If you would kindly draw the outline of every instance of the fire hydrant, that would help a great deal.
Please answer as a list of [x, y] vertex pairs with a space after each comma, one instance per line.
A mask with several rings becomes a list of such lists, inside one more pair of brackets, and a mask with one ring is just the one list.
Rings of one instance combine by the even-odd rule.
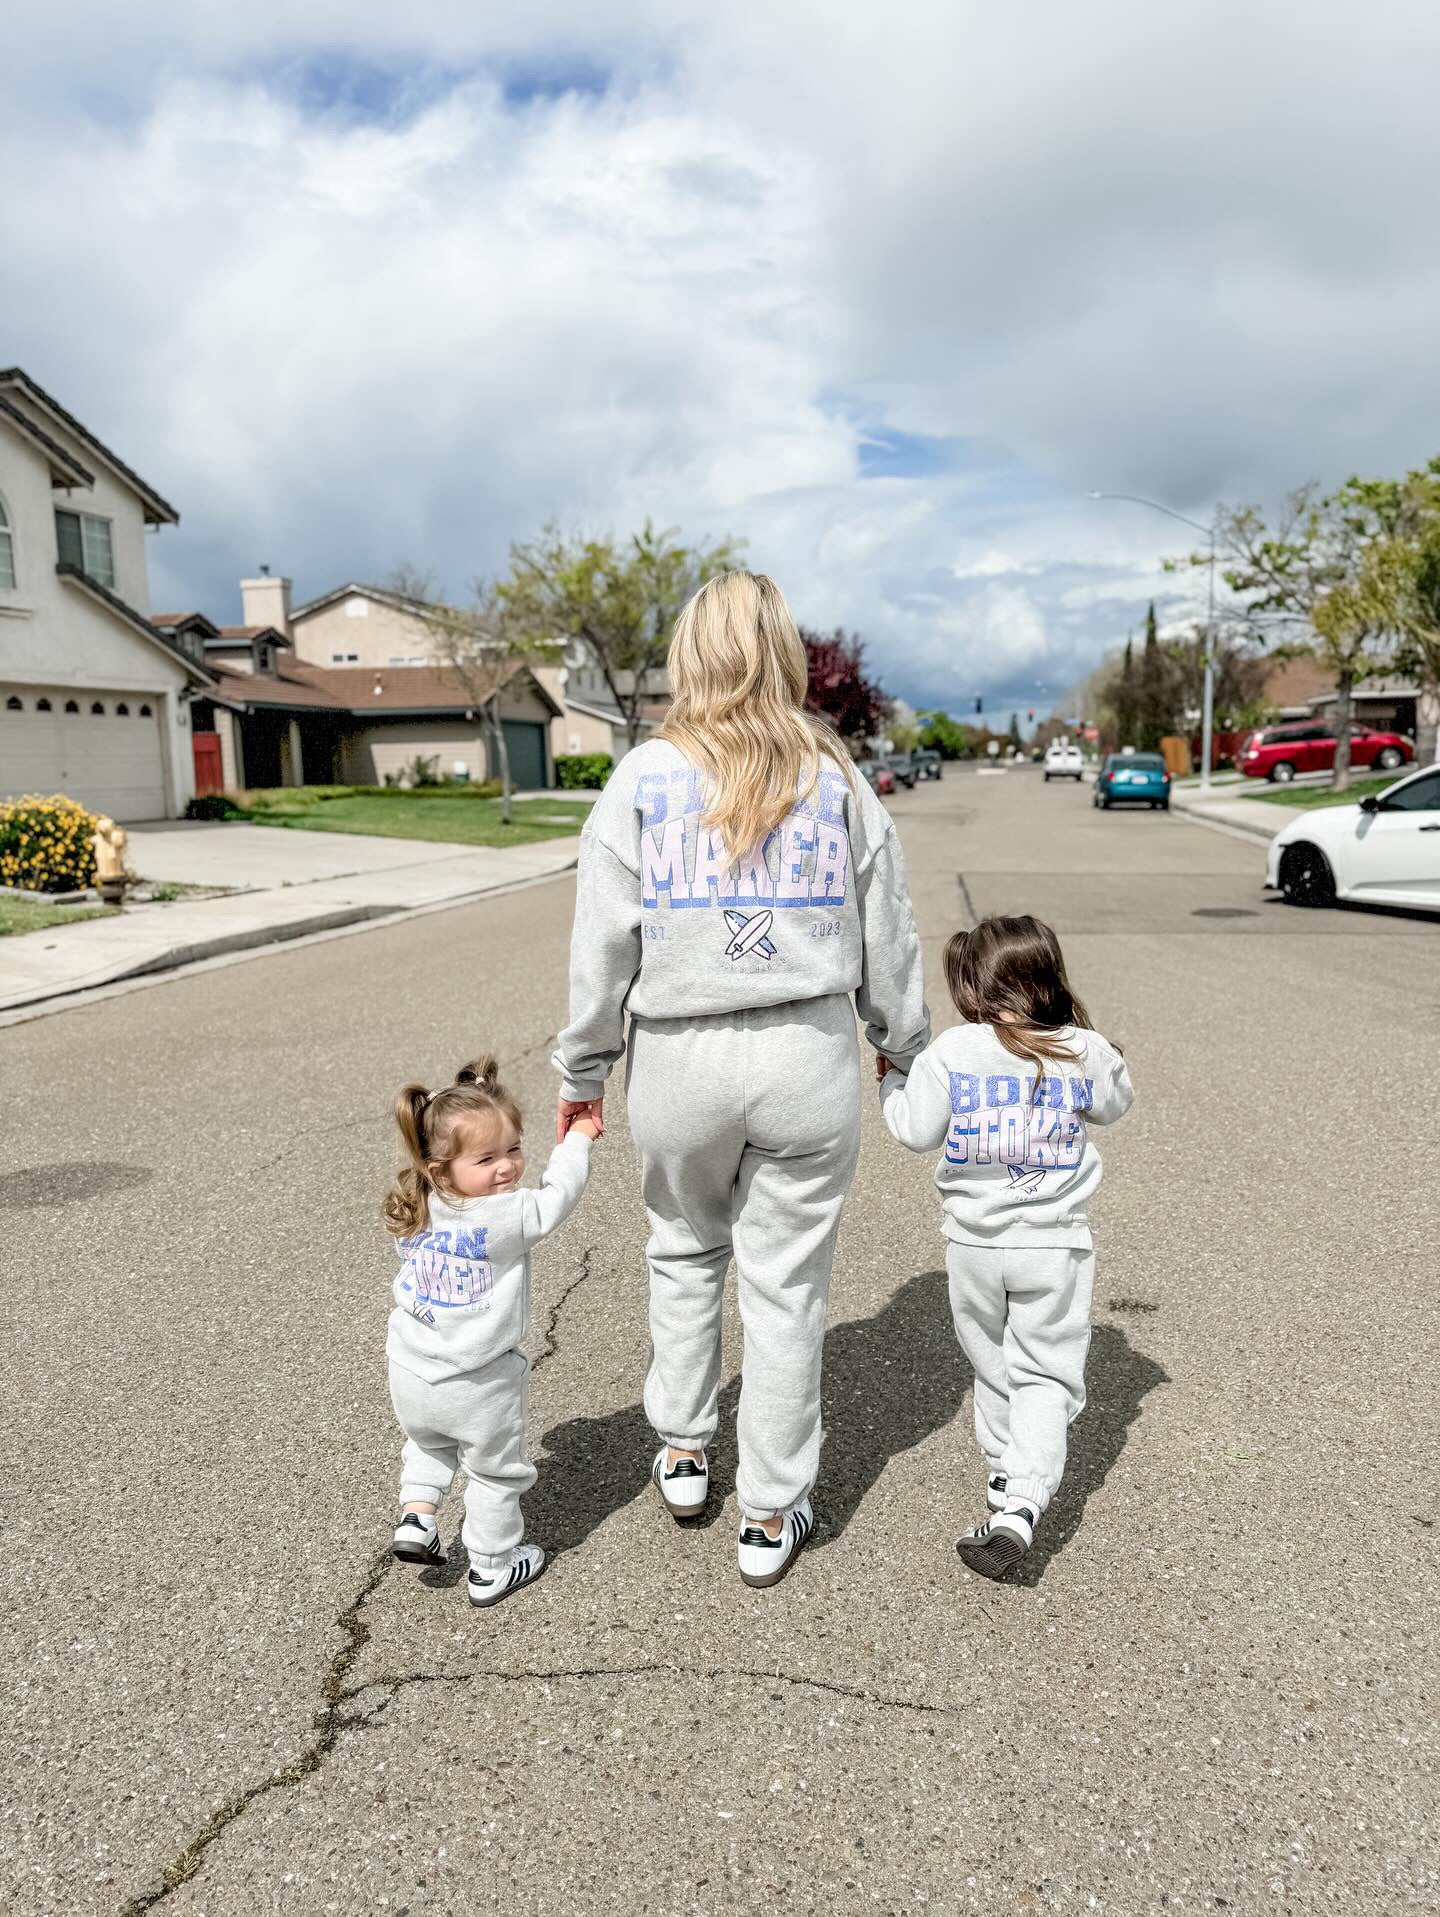
[[128, 838], [126, 830], [107, 817], [100, 817], [92, 839], [96, 865], [96, 885], [102, 899], [107, 904], [122, 905], [129, 878], [124, 862]]

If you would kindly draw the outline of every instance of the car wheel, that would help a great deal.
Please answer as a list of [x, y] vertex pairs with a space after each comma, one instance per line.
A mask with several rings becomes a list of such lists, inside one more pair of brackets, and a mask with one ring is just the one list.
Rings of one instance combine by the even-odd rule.
[[1047, 771], [1044, 775], [1044, 782], [1049, 784], [1051, 776]]
[[1269, 782], [1283, 784], [1287, 784], [1295, 778], [1295, 767], [1291, 762], [1280, 761], [1271, 768], [1268, 776]]
[[1404, 756], [1401, 751], [1393, 747], [1386, 747], [1378, 754], [1376, 762], [1380, 768], [1387, 771], [1396, 769], [1404, 764]]
[[1168, 796], [1159, 803], [1160, 809], [1167, 812], [1171, 809], [1170, 804], [1170, 799]]
[[1282, 856], [1279, 876], [1281, 889], [1287, 901], [1293, 904], [1310, 907], [1324, 907], [1334, 904], [1336, 894], [1334, 876], [1328, 861], [1318, 848], [1305, 842], [1299, 842], [1286, 848]]

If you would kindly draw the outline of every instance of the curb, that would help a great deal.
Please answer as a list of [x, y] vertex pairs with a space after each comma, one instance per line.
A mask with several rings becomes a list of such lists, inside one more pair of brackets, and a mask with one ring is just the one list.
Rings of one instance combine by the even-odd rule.
[[1284, 821], [1271, 829], [1244, 818], [1217, 818], [1209, 815], [1207, 806], [1184, 804], [1172, 793], [1171, 806], [1173, 811], [1192, 822], [1227, 832], [1238, 833], [1263, 843], [1269, 843], [1283, 827]]

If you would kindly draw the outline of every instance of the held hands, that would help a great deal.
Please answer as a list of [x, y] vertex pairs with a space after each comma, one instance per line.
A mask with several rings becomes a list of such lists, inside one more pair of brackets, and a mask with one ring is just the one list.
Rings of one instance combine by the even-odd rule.
[[875, 1060], [877, 1081], [883, 1081], [889, 1072], [896, 1069], [885, 1055], [877, 1053]]
[[581, 1102], [559, 1099], [557, 1107], [556, 1136], [557, 1143], [562, 1141], [573, 1124], [593, 1140], [604, 1136], [603, 1098]]

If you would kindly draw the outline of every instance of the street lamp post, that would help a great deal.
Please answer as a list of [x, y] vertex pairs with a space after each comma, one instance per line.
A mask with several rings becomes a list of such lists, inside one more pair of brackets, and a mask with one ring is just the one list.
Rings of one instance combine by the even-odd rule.
[[1215, 583], [1217, 552], [1218, 508], [1208, 527], [1160, 503], [1141, 496], [1097, 491], [1091, 491], [1087, 496], [1097, 500], [1114, 500], [1140, 504], [1189, 526], [1206, 536], [1209, 547], [1208, 574], [1208, 608], [1205, 635], [1203, 693], [1202, 698], [1202, 751], [1201, 790], [1210, 790], [1213, 748], [1214, 662], [1213, 650], [1215, 607]]

